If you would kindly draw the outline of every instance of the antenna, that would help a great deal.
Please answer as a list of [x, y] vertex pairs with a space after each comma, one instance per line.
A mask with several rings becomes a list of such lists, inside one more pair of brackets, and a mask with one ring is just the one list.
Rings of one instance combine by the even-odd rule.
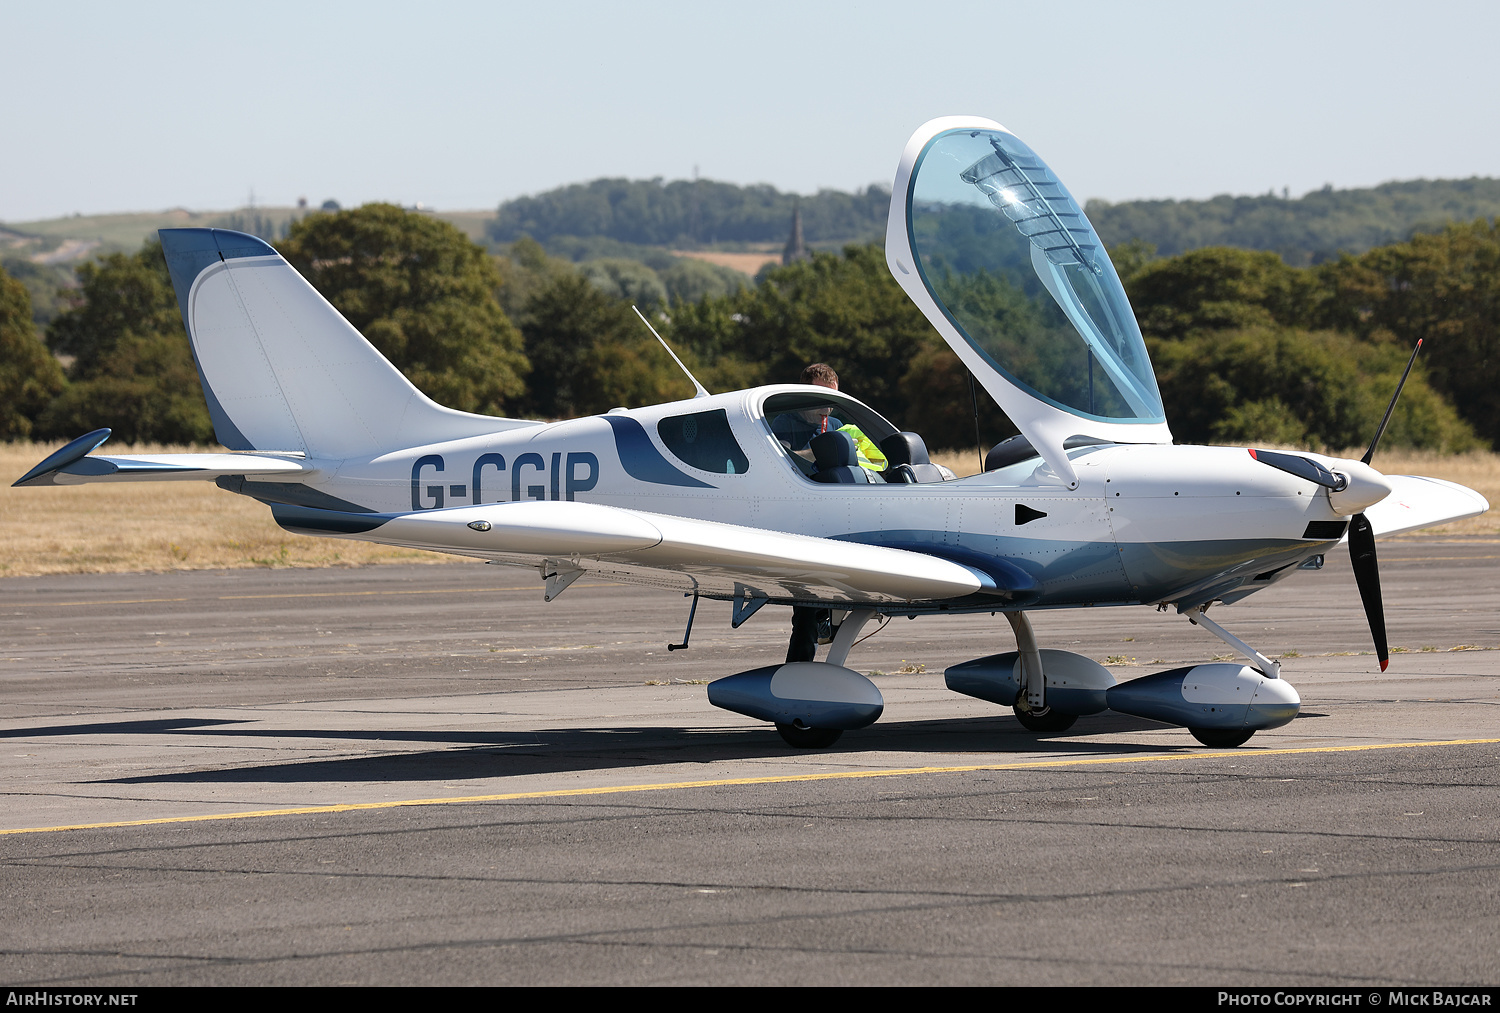
[[693, 384], [696, 391], [694, 399], [709, 397], [710, 393], [704, 388], [682, 362], [641, 311], [632, 303], [632, 309], [666, 350], [673, 360]]

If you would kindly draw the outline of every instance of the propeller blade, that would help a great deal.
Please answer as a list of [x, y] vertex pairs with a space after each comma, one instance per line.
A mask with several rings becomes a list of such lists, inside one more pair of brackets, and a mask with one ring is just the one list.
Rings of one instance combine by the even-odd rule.
[[1381, 671], [1386, 671], [1389, 661], [1389, 655], [1373, 528], [1363, 512], [1352, 517], [1348, 535], [1348, 543], [1355, 577], [1371, 631]]
[[1419, 338], [1396, 389], [1369, 447], [1365, 454], [1360, 460], [1365, 464], [1371, 464], [1377, 446], [1387, 426], [1402, 391], [1422, 346], [1423, 340]]

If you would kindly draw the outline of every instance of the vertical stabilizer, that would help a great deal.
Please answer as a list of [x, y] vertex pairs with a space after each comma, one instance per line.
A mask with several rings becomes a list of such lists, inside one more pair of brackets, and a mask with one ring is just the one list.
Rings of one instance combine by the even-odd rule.
[[314, 458], [339, 459], [490, 433], [528, 423], [461, 412], [439, 406], [416, 388], [270, 246], [254, 236], [219, 229], [162, 229], [159, 233], [217, 436], [225, 446], [235, 450], [301, 451]]

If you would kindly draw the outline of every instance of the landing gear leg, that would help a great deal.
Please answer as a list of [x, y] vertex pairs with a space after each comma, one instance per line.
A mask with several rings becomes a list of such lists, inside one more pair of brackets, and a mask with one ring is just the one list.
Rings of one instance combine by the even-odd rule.
[[[1213, 621], [1208, 619], [1205, 614], [1208, 606], [1204, 605], [1188, 612], [1189, 621], [1206, 629], [1251, 661], [1262, 674], [1271, 679], [1279, 679], [1280, 665], [1254, 649]], [[1236, 748], [1251, 738], [1256, 729], [1233, 729], [1189, 728], [1190, 732], [1200, 743], [1211, 748]]]
[[1006, 612], [1005, 615], [1015, 634], [1022, 667], [1022, 685], [1014, 709], [1018, 721], [1030, 731], [1043, 733], [1064, 731], [1075, 723], [1077, 715], [1060, 713], [1051, 709], [1046, 702], [1046, 682], [1039, 649], [1029, 620], [1023, 612]]
[[[850, 612], [838, 628], [825, 659], [826, 664], [842, 666], [862, 629], [876, 614], [874, 610], [859, 610]], [[806, 727], [799, 722], [790, 724], [778, 723], [775, 728], [786, 743], [795, 748], [809, 749], [828, 748], [842, 736], [842, 729]], [[794, 613], [793, 645], [796, 646], [799, 633], [815, 652], [816, 636], [812, 633], [818, 611], [811, 608], [798, 608]], [[789, 655], [789, 660], [813, 661], [811, 655], [794, 659]]]

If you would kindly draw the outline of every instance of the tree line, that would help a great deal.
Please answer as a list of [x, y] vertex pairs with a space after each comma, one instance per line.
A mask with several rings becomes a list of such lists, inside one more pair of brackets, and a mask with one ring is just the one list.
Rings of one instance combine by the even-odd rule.
[[743, 186], [704, 179], [671, 181], [653, 180], [599, 179], [501, 203], [487, 234], [496, 243], [510, 243], [526, 235], [548, 245], [560, 237], [602, 237], [625, 243], [654, 246], [691, 246], [729, 242], [785, 242], [794, 210], [800, 207], [806, 239], [811, 242], [871, 241], [884, 233], [890, 191], [874, 185], [854, 194], [829, 189], [803, 198], [766, 185]]
[[[651, 306], [658, 327], [710, 391], [794, 380], [807, 362], [826, 361], [840, 372], [842, 387], [938, 448], [974, 445], [976, 401], [981, 443], [994, 443], [1015, 431], [892, 279], [879, 246], [860, 245], [770, 270], [754, 286], [645, 300], [617, 273], [550, 256], [537, 241], [521, 237], [494, 256], [443, 221], [386, 204], [303, 218], [276, 245], [286, 258], [413, 382], [440, 403], [467, 411], [534, 418], [572, 417], [691, 396], [692, 388], [629, 308], [632, 301]], [[1500, 230], [1478, 220], [1311, 267], [1291, 267], [1274, 254], [1218, 247], [1162, 258], [1139, 242], [1112, 251], [1147, 339], [1174, 434], [1180, 442], [1277, 442], [1341, 450], [1368, 441], [1417, 337], [1425, 349], [1386, 438], [1391, 444], [1459, 450], [1500, 440]], [[77, 268], [78, 286], [43, 334], [34, 326], [25, 287], [0, 273], [0, 438], [64, 439], [107, 425], [125, 442], [212, 443], [213, 433], [159, 244], [150, 243], [134, 254], [115, 254]]]
[[[639, 250], [622, 253], [622, 246], [685, 246], [740, 242], [785, 242], [794, 208], [800, 207], [806, 241], [824, 246], [881, 241], [889, 205], [889, 190], [875, 185], [853, 194], [828, 189], [804, 198], [764, 185], [743, 187], [715, 181], [599, 179], [501, 203], [489, 228], [489, 239], [501, 245], [529, 235], [554, 252], [581, 260], [588, 256], [642, 256]], [[1439, 232], [1447, 222], [1491, 219], [1500, 213], [1500, 179], [1474, 178], [1462, 180], [1419, 180], [1388, 183], [1369, 188], [1336, 190], [1331, 186], [1303, 195], [1218, 196], [1205, 200], [1088, 201], [1086, 212], [1108, 246], [1140, 240], [1167, 257], [1213, 245], [1275, 252], [1291, 265], [1306, 266], [1408, 239], [1417, 232]], [[615, 245], [615, 253], [594, 246], [601, 242]]]

